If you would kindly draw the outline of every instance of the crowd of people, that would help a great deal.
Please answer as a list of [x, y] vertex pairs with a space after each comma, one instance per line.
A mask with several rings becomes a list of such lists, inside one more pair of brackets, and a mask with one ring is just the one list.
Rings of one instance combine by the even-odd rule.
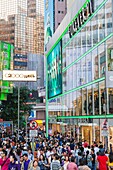
[[[104, 147], [101, 142], [97, 143], [95, 142], [90, 146], [87, 141], [77, 142], [73, 137], [65, 136], [62, 135], [58, 133], [56, 135], [50, 136], [47, 138], [43, 137], [40, 135], [36, 138], [35, 139], [34, 144], [30, 141], [26, 143], [25, 140], [20, 137], [20, 140], [17, 140], [16, 137], [9, 139], [11, 138], [1, 138], [0, 141], [0, 164], [1, 170], [98, 170], [113, 170], [113, 156], [112, 149], [110, 152], [106, 151]], [[36, 150], [32, 153], [32, 147]]]

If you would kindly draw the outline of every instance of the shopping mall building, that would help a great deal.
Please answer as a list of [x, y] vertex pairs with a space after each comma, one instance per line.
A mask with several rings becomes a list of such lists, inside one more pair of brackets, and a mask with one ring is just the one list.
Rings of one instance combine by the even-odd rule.
[[[113, 24], [113, 0], [81, 0], [75, 2], [72, 9], [68, 12], [64, 19], [49, 42], [46, 57], [46, 71], [47, 75], [46, 84], [46, 90], [47, 94], [46, 99], [46, 127], [47, 133], [54, 133], [56, 130], [60, 132], [65, 133], [72, 135], [77, 136], [77, 140], [86, 139], [90, 144], [94, 141], [102, 141], [105, 143], [109, 142], [109, 143], [113, 142], [112, 135], [113, 137]], [[54, 109], [49, 109], [52, 107]]]

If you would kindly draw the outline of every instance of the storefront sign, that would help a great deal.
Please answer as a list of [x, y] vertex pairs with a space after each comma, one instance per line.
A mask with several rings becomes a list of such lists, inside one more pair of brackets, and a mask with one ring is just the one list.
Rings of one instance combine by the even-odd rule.
[[84, 7], [80, 13], [78, 13], [78, 15], [75, 19], [71, 26], [69, 26], [69, 37], [71, 38], [77, 31], [82, 25], [82, 24], [86, 22], [90, 15], [91, 16], [93, 14], [94, 10], [94, 4], [93, 0], [90, 0], [90, 2], [88, 2], [85, 8]]
[[12, 81], [36, 81], [37, 80], [36, 71], [23, 71], [17, 70], [19, 71], [15, 70], [17, 71], [13, 70], [3, 70], [3, 80]]

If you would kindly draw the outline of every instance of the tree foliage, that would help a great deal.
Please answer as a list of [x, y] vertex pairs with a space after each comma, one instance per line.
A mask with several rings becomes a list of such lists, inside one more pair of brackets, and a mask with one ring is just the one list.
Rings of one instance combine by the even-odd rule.
[[[13, 93], [12, 94], [8, 94], [7, 99], [7, 101], [2, 101], [1, 106], [0, 104], [1, 112], [0, 117], [5, 121], [14, 121], [12, 122], [17, 123], [18, 115], [18, 89], [16, 86], [13, 90]], [[20, 108], [20, 124], [22, 119], [23, 121], [23, 116], [28, 113], [29, 113], [32, 108], [32, 106], [28, 104], [30, 91], [27, 87], [21, 87], [20, 90], [20, 106], [19, 104]]]

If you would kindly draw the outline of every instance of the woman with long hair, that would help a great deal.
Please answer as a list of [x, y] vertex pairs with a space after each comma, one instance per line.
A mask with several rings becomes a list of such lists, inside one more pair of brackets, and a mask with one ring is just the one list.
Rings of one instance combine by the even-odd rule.
[[64, 165], [63, 166], [64, 170], [67, 170], [67, 167], [69, 163], [69, 158], [70, 157], [66, 156], [65, 157]]
[[87, 165], [91, 170], [92, 166], [92, 156], [90, 155], [88, 149], [86, 152], [86, 161]]
[[29, 170], [40, 170], [40, 167], [38, 165], [38, 161], [36, 160], [33, 161], [33, 167]]
[[47, 161], [42, 153], [39, 158], [38, 165], [40, 168], [40, 170], [48, 170], [50, 166], [49, 161], [48, 163], [48, 159]]

